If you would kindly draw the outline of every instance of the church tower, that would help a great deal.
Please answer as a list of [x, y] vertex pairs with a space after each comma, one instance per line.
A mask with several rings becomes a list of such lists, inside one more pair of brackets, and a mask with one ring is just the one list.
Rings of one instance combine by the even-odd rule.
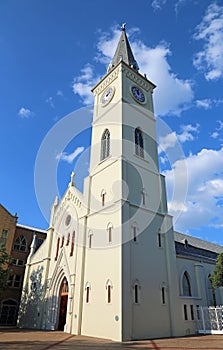
[[153, 106], [153, 92], [155, 85], [139, 72], [139, 68], [133, 54], [123, 25], [120, 39], [112, 61], [109, 65], [107, 73], [92, 90], [95, 99], [92, 129], [92, 139], [89, 177], [85, 182], [85, 193], [88, 193], [88, 213], [86, 217], [86, 240], [85, 261], [83, 275], [83, 294], [81, 334], [114, 339], [118, 341], [154, 337], [167, 337], [175, 334], [174, 309], [173, 302], [178, 294], [176, 263], [172, 223], [172, 218], [168, 215], [164, 177], [159, 172], [155, 120]]

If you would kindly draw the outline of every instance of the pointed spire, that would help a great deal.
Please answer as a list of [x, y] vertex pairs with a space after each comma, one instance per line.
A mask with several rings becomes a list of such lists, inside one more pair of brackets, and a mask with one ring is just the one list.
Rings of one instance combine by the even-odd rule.
[[134, 57], [128, 40], [125, 29], [126, 24], [124, 23], [121, 28], [122, 28], [122, 32], [113, 58], [111, 63], [109, 64], [108, 68], [108, 72], [114, 67], [121, 61], [125, 62], [127, 64], [133, 68], [134, 70], [138, 71], [139, 69], [138, 65]]

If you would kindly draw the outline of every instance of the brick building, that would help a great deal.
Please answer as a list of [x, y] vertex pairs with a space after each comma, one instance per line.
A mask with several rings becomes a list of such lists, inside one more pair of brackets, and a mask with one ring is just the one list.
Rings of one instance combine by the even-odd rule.
[[12, 325], [16, 324], [19, 303], [20, 301], [24, 274], [26, 261], [30, 251], [30, 247], [33, 240], [34, 235], [36, 235], [36, 245], [35, 249], [37, 250], [38, 248], [46, 238], [46, 231], [41, 229], [22, 225], [17, 223], [18, 218], [16, 214], [14, 215], [10, 214], [0, 203], [0, 241], [6, 248], [7, 253], [11, 256], [11, 261], [7, 268], [11, 270], [8, 281], [8, 287], [0, 294], [0, 325]]

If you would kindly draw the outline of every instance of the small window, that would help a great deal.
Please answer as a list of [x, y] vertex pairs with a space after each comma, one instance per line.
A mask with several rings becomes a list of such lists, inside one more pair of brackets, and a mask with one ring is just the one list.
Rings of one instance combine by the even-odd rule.
[[113, 227], [111, 223], [109, 223], [107, 227], [108, 235], [108, 242], [111, 243], [112, 241], [112, 235]]
[[134, 289], [134, 301], [137, 305], [139, 302], [139, 288], [138, 284], [135, 284]]
[[197, 320], [200, 320], [200, 306], [198, 305], [196, 305], [196, 310]]
[[89, 231], [88, 238], [88, 247], [91, 248], [92, 248], [92, 243], [93, 237], [92, 239], [93, 235], [92, 231]]
[[22, 276], [14, 274], [15, 275], [10, 275], [8, 279], [8, 282], [7, 283], [9, 287], [19, 288], [21, 285]]
[[90, 288], [91, 290], [90, 284], [88, 281], [85, 286], [86, 296], [86, 303], [89, 303], [90, 301]]
[[111, 303], [111, 287], [109, 284], [108, 289], [108, 303]]
[[162, 287], [161, 291], [162, 299], [162, 304], [165, 305], [166, 303], [165, 287]]
[[158, 247], [162, 247], [162, 237], [160, 232], [159, 231], [157, 237], [158, 243]]
[[137, 240], [137, 228], [134, 224], [133, 229], [133, 241], [136, 242]]
[[14, 250], [23, 252], [27, 251], [27, 242], [25, 237], [23, 236], [25, 235], [20, 235], [20, 236], [16, 238], [14, 245]]
[[187, 307], [188, 306], [184, 304], [184, 320], [188, 320]]
[[57, 260], [59, 251], [60, 243], [60, 237], [58, 237], [57, 242], [57, 246], [56, 250], [55, 261]]
[[68, 233], [67, 238], [66, 246], [68, 246], [70, 241], [70, 233]]
[[194, 306], [192, 305], [190, 305], [191, 319], [192, 320], [194, 320]]
[[61, 242], [61, 249], [63, 247], [64, 243], [64, 237], [63, 235]]
[[112, 283], [109, 279], [106, 283], [107, 295], [107, 302], [109, 305], [112, 301]]
[[70, 256], [73, 256], [74, 249], [75, 239], [75, 231], [73, 231], [71, 245]]
[[145, 205], [146, 203], [146, 193], [144, 188], [143, 188], [141, 193], [142, 195], [142, 205]]
[[13, 265], [20, 266], [24, 266], [25, 262], [24, 260], [16, 259], [13, 258], [11, 261], [12, 266]]
[[101, 161], [107, 158], [110, 154], [110, 133], [108, 129], [104, 129], [106, 130], [104, 131], [101, 139], [101, 155], [100, 159]]
[[143, 136], [142, 131], [138, 128], [136, 128], [135, 131], [135, 153], [136, 155], [142, 157], [140, 158], [144, 158], [144, 149]]

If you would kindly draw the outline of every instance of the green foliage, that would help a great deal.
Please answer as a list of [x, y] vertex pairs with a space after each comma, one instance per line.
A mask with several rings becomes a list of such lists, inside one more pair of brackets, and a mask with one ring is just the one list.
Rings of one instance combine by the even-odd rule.
[[8, 277], [10, 273], [10, 270], [8, 269], [8, 265], [10, 261], [10, 257], [6, 251], [5, 246], [1, 244], [0, 245], [0, 294], [2, 290], [4, 290], [7, 284]]
[[223, 253], [220, 253], [218, 256], [215, 268], [211, 276], [210, 277], [210, 281], [211, 279], [212, 286], [214, 290], [218, 287], [223, 287]]

